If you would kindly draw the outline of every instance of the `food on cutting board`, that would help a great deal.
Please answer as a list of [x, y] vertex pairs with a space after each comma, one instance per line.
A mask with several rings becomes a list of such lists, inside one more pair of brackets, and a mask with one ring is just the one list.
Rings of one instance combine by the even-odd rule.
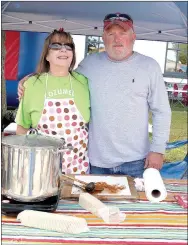
[[[122, 186], [118, 185], [112, 185], [108, 184], [105, 182], [97, 182], [95, 183], [96, 189], [98, 189], [103, 188], [108, 190], [108, 191], [112, 193], [116, 193], [121, 190], [125, 189], [127, 187], [120, 185]], [[101, 192], [99, 191], [95, 191], [95, 193]]]

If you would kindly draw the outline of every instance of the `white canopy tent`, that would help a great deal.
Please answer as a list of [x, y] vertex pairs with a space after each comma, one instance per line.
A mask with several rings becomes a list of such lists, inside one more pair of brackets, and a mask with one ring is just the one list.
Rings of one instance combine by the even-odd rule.
[[28, 31], [43, 32], [50, 32], [54, 29], [57, 29], [61, 27], [72, 34], [101, 36], [103, 27], [103, 20], [105, 15], [109, 13], [120, 12], [127, 13], [131, 15], [134, 21], [134, 25], [137, 35], [137, 39], [142, 40], [169, 41], [187, 43], [187, 2], [117, 2], [72, 2], [60, 2], [1, 2], [2, 18], [2, 29], [5, 30]]

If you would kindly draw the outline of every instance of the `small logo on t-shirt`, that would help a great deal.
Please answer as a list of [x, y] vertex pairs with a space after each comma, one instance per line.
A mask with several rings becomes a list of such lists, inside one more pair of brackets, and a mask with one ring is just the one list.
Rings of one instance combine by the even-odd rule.
[[69, 95], [73, 97], [74, 95], [74, 91], [73, 90], [63, 89], [56, 89], [48, 92], [48, 97], [53, 97], [59, 95]]

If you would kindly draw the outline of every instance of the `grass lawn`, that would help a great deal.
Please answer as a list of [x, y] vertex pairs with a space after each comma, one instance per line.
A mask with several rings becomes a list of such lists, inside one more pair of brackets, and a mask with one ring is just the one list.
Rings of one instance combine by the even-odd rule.
[[[188, 107], [184, 108], [180, 105], [174, 105], [176, 106], [172, 107], [172, 117], [171, 124], [170, 137], [169, 142], [172, 142], [180, 140], [187, 139], [187, 123], [188, 115], [187, 117]], [[184, 159], [184, 158], [187, 153], [187, 145], [181, 147], [174, 149], [173, 149], [166, 151], [165, 157], [165, 161], [167, 162], [171, 162], [178, 161]], [[152, 123], [152, 119], [150, 115], [150, 119], [149, 122]]]

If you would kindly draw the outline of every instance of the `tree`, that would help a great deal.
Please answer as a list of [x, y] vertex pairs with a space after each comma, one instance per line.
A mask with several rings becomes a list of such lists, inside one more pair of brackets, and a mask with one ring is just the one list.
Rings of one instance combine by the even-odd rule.
[[179, 54], [179, 59], [181, 62], [181, 64], [185, 64], [186, 66], [187, 62], [187, 55], [188, 57], [187, 50], [188, 44], [179, 44], [179, 51], [180, 49]]

